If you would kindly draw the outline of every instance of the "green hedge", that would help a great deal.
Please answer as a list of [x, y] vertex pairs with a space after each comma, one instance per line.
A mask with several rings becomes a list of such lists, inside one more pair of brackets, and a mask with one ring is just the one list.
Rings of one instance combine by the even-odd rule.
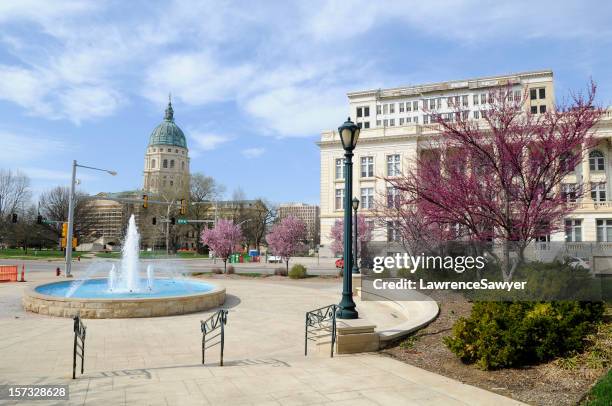
[[454, 326], [452, 335], [444, 338], [445, 345], [465, 363], [475, 363], [480, 369], [491, 369], [534, 364], [583, 349], [585, 336], [594, 330], [596, 322], [602, 320], [604, 309], [603, 303], [597, 302], [557, 301], [559, 302], [476, 302], [469, 317], [459, 319]]
[[293, 279], [299, 279], [306, 278], [307, 276], [307, 268], [300, 264], [297, 264], [292, 266], [288, 274], [289, 277]]

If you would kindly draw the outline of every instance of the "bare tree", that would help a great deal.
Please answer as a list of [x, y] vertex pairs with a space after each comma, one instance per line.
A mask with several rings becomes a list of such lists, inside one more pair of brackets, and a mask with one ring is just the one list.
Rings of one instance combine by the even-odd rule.
[[12, 213], [16, 214], [24, 209], [25, 206], [29, 206], [31, 195], [29, 188], [29, 178], [24, 174], [18, 171], [0, 169], [0, 243], [10, 235], [13, 229], [10, 225], [10, 217]]
[[[68, 220], [68, 209], [70, 192], [68, 187], [62, 187], [58, 186], [42, 194], [39, 201], [41, 215], [46, 219], [64, 222]], [[74, 222], [74, 235], [79, 239], [91, 237], [92, 229], [96, 222], [92, 202], [84, 198], [86, 195], [81, 192], [75, 192], [75, 199]], [[61, 224], [51, 224], [46, 227], [54, 233], [57, 238], [61, 237]]]

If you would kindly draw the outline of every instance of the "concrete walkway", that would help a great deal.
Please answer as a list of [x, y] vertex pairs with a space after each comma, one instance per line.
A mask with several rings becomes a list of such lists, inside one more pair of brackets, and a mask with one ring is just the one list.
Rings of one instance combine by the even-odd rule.
[[[211, 313], [158, 318], [136, 319], [86, 320], [87, 330], [85, 374], [71, 381], [72, 320], [24, 313], [19, 304], [24, 284], [0, 284], [0, 384], [70, 384], [70, 405], [230, 405], [247, 404], [448, 405], [515, 405], [519, 402], [443, 377], [374, 353], [329, 357], [314, 352], [307, 358], [303, 356], [304, 311], [338, 302], [340, 281], [297, 281], [247, 280], [243, 278], [212, 280], [228, 289], [227, 306], [230, 310], [226, 332], [225, 367], [218, 367], [218, 346], [207, 352], [207, 366], [201, 365], [199, 320]], [[405, 321], [404, 316], [385, 304], [376, 302], [359, 302], [358, 307], [364, 316], [385, 328]], [[37, 400], [36, 405], [63, 404]]]

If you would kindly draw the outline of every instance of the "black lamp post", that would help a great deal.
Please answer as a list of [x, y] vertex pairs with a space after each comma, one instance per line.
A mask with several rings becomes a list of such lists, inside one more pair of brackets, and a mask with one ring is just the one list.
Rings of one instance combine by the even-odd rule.
[[354, 222], [353, 226], [354, 230], [354, 260], [352, 270], [352, 274], [360, 274], [358, 263], [358, 226], [357, 211], [359, 207], [359, 201], [355, 196], [352, 200], [352, 206], [354, 213]]
[[351, 201], [350, 196], [352, 196], [352, 163], [353, 151], [357, 143], [360, 131], [359, 127], [349, 119], [338, 128], [339, 135], [345, 152], [345, 183], [344, 206], [344, 251], [343, 288], [342, 297], [337, 314], [337, 317], [341, 319], [354, 319], [358, 318], [358, 313], [352, 295], [352, 264], [353, 260], [352, 249], [352, 230]]

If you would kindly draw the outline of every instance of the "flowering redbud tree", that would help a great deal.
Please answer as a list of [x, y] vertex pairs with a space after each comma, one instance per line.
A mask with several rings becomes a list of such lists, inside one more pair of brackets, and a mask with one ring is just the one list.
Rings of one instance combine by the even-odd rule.
[[[364, 245], [372, 239], [372, 225], [365, 220], [364, 216], [359, 215], [357, 216], [358, 232], [358, 253], [362, 259], [365, 252]], [[344, 223], [343, 219], [337, 219], [331, 229], [329, 237], [332, 239], [331, 247], [332, 251], [336, 255], [343, 253], [344, 239]], [[354, 228], [354, 221], [353, 226]]]
[[273, 226], [266, 238], [269, 248], [273, 254], [282, 257], [286, 263], [287, 273], [290, 258], [296, 254], [305, 250], [307, 245], [303, 244], [307, 237], [307, 232], [305, 223], [301, 220], [293, 216], [288, 216], [279, 223]]
[[221, 219], [219, 220], [214, 228], [204, 230], [201, 235], [201, 242], [209, 246], [214, 251], [216, 256], [222, 258], [224, 265], [224, 274], [227, 270], [227, 258], [233, 253], [236, 245], [243, 240], [243, 235], [240, 226], [233, 223], [233, 221]]
[[[595, 144], [591, 131], [602, 115], [602, 110], [594, 105], [596, 86], [592, 83], [588, 93], [572, 95], [571, 104], [534, 114], [525, 108], [527, 97], [514, 97], [511, 88], [498, 89], [489, 93], [489, 102], [480, 108], [485, 120], [473, 120], [468, 111], [457, 106], [453, 113], [428, 112], [440, 133], [431, 137], [430, 145], [423, 147], [416, 159], [401, 176], [386, 178], [387, 185], [397, 190], [402, 199], [394, 209], [396, 214], [394, 221], [414, 226], [413, 216], [418, 216], [420, 227], [445, 231], [460, 240], [491, 242], [498, 245], [499, 250], [491, 249], [487, 252], [500, 263], [504, 280], [511, 280], [516, 267], [524, 261], [524, 250], [531, 241], [540, 236], [548, 235], [561, 227], [562, 219], [574, 209], [572, 203], [583, 191], [580, 183], [564, 184], [564, 178], [572, 173]], [[517, 254], [511, 259], [510, 250]]]

